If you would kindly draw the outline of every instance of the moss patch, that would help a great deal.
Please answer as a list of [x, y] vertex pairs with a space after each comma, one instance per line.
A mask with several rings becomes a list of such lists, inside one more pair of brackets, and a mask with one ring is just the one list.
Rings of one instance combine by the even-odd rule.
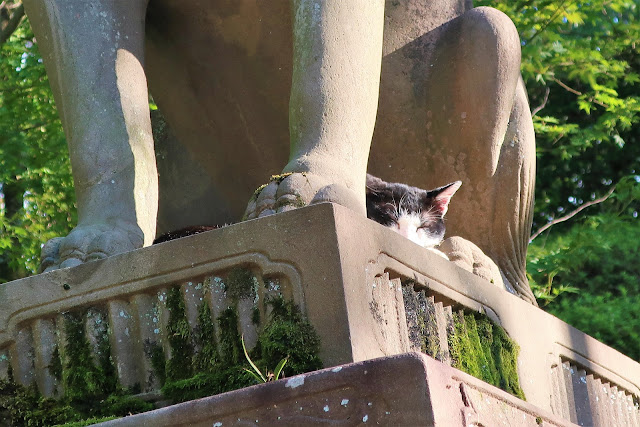
[[[249, 299], [254, 301], [254, 309], [251, 313], [252, 322], [261, 328], [256, 345], [249, 356], [262, 372], [271, 373], [282, 359], [289, 358], [283, 372], [288, 376], [320, 369], [322, 365], [319, 358], [320, 340], [312, 326], [293, 303], [279, 296], [264, 302], [270, 309], [257, 305], [259, 282], [248, 269], [235, 269], [230, 272], [224, 283], [227, 296], [234, 303], [213, 320], [210, 304], [205, 301], [199, 307], [196, 327], [192, 329], [187, 319], [185, 303], [179, 286], [167, 290], [166, 303], [168, 313], [167, 340], [171, 348], [170, 357], [166, 357], [162, 345], [158, 342], [145, 341], [143, 348], [164, 395], [175, 402], [190, 400], [257, 384], [255, 378], [246, 371], [250, 366], [244, 355], [235, 303]], [[27, 387], [15, 383], [12, 379], [0, 382], [0, 424], [6, 419], [8, 425], [51, 425], [67, 423], [74, 426], [88, 425], [117, 417], [153, 409], [153, 405], [133, 396], [141, 390], [125, 390], [118, 384], [116, 370], [110, 355], [109, 329], [105, 316], [96, 311], [81, 311], [64, 315], [64, 345], [54, 349], [49, 371], [64, 385], [64, 395], [57, 400], [42, 398], [34, 385]], [[264, 311], [271, 313], [265, 318]]]
[[254, 192], [250, 200], [254, 200], [258, 198], [263, 189], [267, 187], [267, 185], [271, 183], [271, 182], [275, 182], [279, 184], [287, 177], [293, 173], [281, 173], [283, 174], [272, 175], [269, 180], [269, 182], [258, 187]]
[[81, 414], [68, 404], [51, 399], [47, 399], [40, 396], [35, 386], [27, 387], [21, 386], [10, 380], [11, 381], [0, 381], [0, 422], [5, 425], [47, 426], [64, 423], [70, 420], [79, 420], [83, 418]]
[[[297, 307], [291, 302], [285, 301], [281, 296], [267, 302], [272, 308], [271, 314], [263, 330], [259, 335], [257, 344], [249, 356], [263, 372], [273, 370], [281, 359], [286, 357], [290, 358], [284, 370], [287, 375], [294, 375], [319, 369], [323, 367], [318, 356], [320, 345], [320, 340], [312, 326], [302, 315]], [[201, 371], [190, 378], [177, 381], [168, 381], [162, 389], [164, 395], [174, 401], [179, 402], [217, 394], [256, 384], [256, 379], [244, 370], [251, 368], [243, 353], [241, 339], [238, 329], [238, 316], [235, 309], [229, 307], [217, 318], [220, 338], [219, 357], [209, 357], [209, 366], [200, 366]]]
[[[249, 203], [256, 201], [260, 194], [270, 183], [275, 182], [279, 184], [287, 177], [294, 173], [290, 172], [271, 176], [269, 182], [260, 186], [255, 190], [250, 199]], [[297, 207], [297, 208], [307, 206], [307, 204], [300, 195], [296, 195], [292, 200], [285, 200], [280, 202], [275, 205], [276, 210], [283, 206], [291, 205]], [[246, 215], [242, 217], [241, 221], [245, 221], [248, 219]], [[306, 173], [302, 171], [301, 175], [306, 177]]]
[[307, 204], [304, 200], [299, 194], [295, 194], [293, 198], [285, 198], [278, 200], [274, 206], [275, 211], [285, 206], [292, 206], [296, 208], [299, 208], [307, 206]]
[[225, 290], [228, 296], [235, 302], [236, 302], [242, 299], [250, 299], [255, 300], [259, 284], [252, 272], [248, 269], [244, 268], [234, 268], [229, 273], [225, 282]]
[[198, 326], [194, 332], [196, 342], [200, 350], [195, 356], [194, 363], [194, 368], [195, 372], [210, 372], [211, 368], [215, 365], [218, 360], [218, 351], [215, 334], [214, 325], [209, 304], [205, 301], [200, 307], [198, 315]]
[[92, 337], [96, 345], [97, 358], [93, 356], [91, 346], [85, 329], [86, 311], [65, 314], [63, 328], [66, 342], [62, 350], [54, 349], [49, 369], [53, 376], [63, 383], [65, 392], [60, 400], [41, 397], [35, 384], [27, 387], [18, 384], [10, 377], [8, 381], [0, 381], [0, 419], [10, 425], [47, 426], [68, 423], [75, 425], [84, 425], [153, 409], [153, 405], [133, 396], [136, 390], [126, 390], [119, 387], [115, 370], [110, 354], [108, 331], [106, 326], [94, 328], [96, 336]]
[[272, 308], [270, 319], [259, 337], [255, 352], [262, 358], [261, 362], [256, 363], [258, 367], [273, 368], [285, 357], [289, 358], [284, 370], [289, 376], [321, 369], [322, 363], [318, 355], [320, 350], [320, 340], [312, 325], [303, 317], [298, 307], [280, 297], [268, 301]]
[[166, 361], [166, 368], [165, 373], [167, 381], [174, 381], [191, 377], [193, 373], [192, 361], [194, 353], [191, 338], [191, 329], [186, 316], [186, 312], [185, 303], [179, 287], [173, 287], [167, 293], [167, 298], [166, 305], [169, 312], [169, 318], [167, 328], [168, 341], [171, 349], [171, 358]]
[[[450, 308], [444, 308], [440, 303], [435, 303], [432, 297], [427, 297], [423, 291], [415, 293], [412, 283], [403, 283], [403, 295], [410, 340], [414, 346], [419, 348], [426, 354], [504, 390], [524, 400], [524, 395], [520, 387], [517, 369], [518, 345], [508, 337], [504, 329], [494, 323], [485, 315], [475, 312], [456, 311], [452, 313]], [[437, 326], [440, 321], [446, 326], [439, 330]]]
[[153, 374], [157, 380], [159, 385], [161, 386], [165, 383], [166, 379], [166, 359], [164, 351], [162, 347], [159, 343], [147, 340], [144, 344], [144, 351], [146, 356], [150, 361], [152, 369]]
[[[111, 374], [115, 371], [109, 357], [95, 365], [90, 344], [86, 335], [84, 324], [85, 317], [83, 313], [68, 313], [64, 319], [64, 327], [66, 342], [64, 349], [64, 360], [62, 374], [65, 398], [77, 405], [93, 404], [96, 399], [102, 398], [115, 391], [115, 381], [108, 377], [107, 373]], [[109, 346], [107, 335], [96, 338], [101, 345], [101, 353], [109, 356]]]
[[454, 333], [449, 336], [449, 344], [452, 360], [452, 366], [468, 373], [511, 394], [524, 400], [525, 396], [519, 384], [517, 368], [517, 359], [519, 351], [518, 345], [508, 337], [504, 329], [494, 323], [485, 315], [478, 313], [466, 313], [460, 311], [454, 314]]

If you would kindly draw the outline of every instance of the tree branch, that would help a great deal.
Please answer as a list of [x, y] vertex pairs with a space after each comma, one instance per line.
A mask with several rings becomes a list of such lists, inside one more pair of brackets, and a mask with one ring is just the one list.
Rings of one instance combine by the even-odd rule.
[[542, 104], [537, 107], [533, 110], [532, 110], [531, 114], [532, 118], [534, 116], [541, 110], [546, 106], [550, 92], [550, 88], [548, 87], [546, 87], [545, 95], [543, 100]]
[[601, 203], [605, 201], [612, 195], [614, 191], [616, 186], [614, 184], [605, 195], [597, 199], [587, 202], [583, 204], [575, 210], [564, 216], [553, 220], [543, 226], [532, 235], [529, 240], [530, 243], [537, 237], [552, 226], [559, 223], [569, 220], [580, 212], [588, 207]]
[[[568, 91], [576, 95], [581, 96], [583, 95], [583, 93], [570, 87], [556, 78], [553, 78], [554, 83], [555, 82], [563, 88]], [[592, 97], [588, 100], [596, 104], [605, 108], [609, 107], [605, 104], [601, 102], [596, 100]]]
[[540, 34], [546, 30], [546, 29], [559, 15], [561, 13], [565, 10], [564, 6], [567, 0], [563, 0], [554, 13], [542, 26], [539, 30], [538, 30], [527, 40], [526, 40], [525, 44], [528, 44], [533, 40]]
[[[21, 3], [14, 8], [13, 7], [13, 12], [8, 20], [0, 23], [0, 45], [5, 43], [15, 31], [21, 22], [25, 15], [24, 8], [23, 4]], [[6, 10], [2, 11], [8, 14], [9, 7], [4, 4], [3, 2], [2, 6]]]
[[553, 80], [555, 82], [563, 88], [568, 91], [574, 94], [579, 96], [583, 95], [583, 93], [572, 88], [567, 85], [561, 81], [554, 77]]

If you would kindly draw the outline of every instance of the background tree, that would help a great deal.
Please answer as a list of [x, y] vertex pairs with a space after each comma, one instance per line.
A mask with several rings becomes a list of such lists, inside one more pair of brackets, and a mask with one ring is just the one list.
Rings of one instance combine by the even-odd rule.
[[640, 224], [637, 219], [640, 206], [640, 145], [638, 127], [640, 116], [640, 11], [634, 0], [611, 0], [595, 2], [577, 1], [528, 0], [512, 1], [500, 0], [475, 3], [498, 8], [511, 17], [520, 33], [522, 48], [522, 71], [530, 98], [536, 134], [538, 163], [534, 230], [553, 224], [534, 239], [529, 247], [528, 270], [534, 292], [545, 309], [571, 324], [640, 361], [640, 314], [637, 307], [640, 302]]
[[[481, 0], [474, 4], [496, 7], [511, 17], [519, 31], [522, 43], [522, 71], [529, 94], [537, 137], [538, 168], [534, 230], [553, 224], [534, 239], [529, 250], [528, 270], [534, 292], [546, 309], [579, 328], [636, 359], [640, 359], [640, 319], [637, 308], [640, 301], [640, 225], [637, 218], [640, 205], [640, 136], [638, 130], [640, 114], [640, 12], [634, 0], [605, 0], [597, 2], [558, 0]], [[73, 191], [66, 145], [37, 47], [20, 2], [16, 0], [0, 2], [0, 41], [2, 53], [0, 64], [0, 282], [21, 277], [36, 270], [40, 246], [49, 238], [66, 234], [76, 223]]]
[[27, 20], [23, 18], [24, 12], [20, 2], [1, 2], [0, 7], [0, 35], [2, 59], [0, 63], [0, 282], [20, 278], [37, 270], [41, 245], [48, 239], [68, 233], [76, 221], [72, 180], [66, 143], [37, 45]]

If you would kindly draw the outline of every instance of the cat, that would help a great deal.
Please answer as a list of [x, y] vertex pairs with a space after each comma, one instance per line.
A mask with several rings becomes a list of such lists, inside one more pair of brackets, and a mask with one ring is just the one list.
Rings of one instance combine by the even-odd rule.
[[[431, 250], [448, 259], [444, 253], [440, 252], [436, 248], [443, 240], [445, 232], [444, 216], [451, 198], [461, 185], [460, 180], [432, 190], [425, 190], [400, 183], [390, 183], [367, 173], [366, 184], [366, 201], [367, 217], [389, 228], [421, 246]], [[164, 234], [154, 240], [155, 244], [219, 228], [219, 226], [194, 226]]]
[[390, 183], [367, 173], [366, 184], [366, 201], [367, 217], [387, 227], [423, 247], [447, 259], [449, 257], [435, 248], [444, 240], [445, 230], [444, 218], [451, 198], [461, 185], [461, 181], [456, 181], [441, 187], [431, 190], [426, 190], [400, 183]]

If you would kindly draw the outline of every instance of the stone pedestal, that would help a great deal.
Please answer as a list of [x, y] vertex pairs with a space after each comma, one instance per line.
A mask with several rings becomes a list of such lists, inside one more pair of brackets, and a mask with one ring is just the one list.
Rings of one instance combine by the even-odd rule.
[[[62, 357], [67, 340], [64, 326], [67, 312], [79, 314], [97, 361], [106, 340], [120, 383], [127, 388], [137, 385], [145, 392], [157, 392], [160, 383], [154, 370], [153, 348], [170, 359], [174, 353], [168, 332], [169, 297], [181, 299], [185, 318], [193, 331], [199, 327], [199, 314], [205, 300], [213, 320], [230, 307], [240, 316], [236, 327], [251, 348], [261, 327], [253, 322], [253, 315], [264, 319], [270, 309], [264, 301], [275, 295], [294, 302], [314, 327], [321, 340], [320, 358], [326, 368], [422, 350], [413, 328], [414, 314], [406, 296], [418, 292], [434, 308], [430, 327], [444, 349], [447, 313], [483, 313], [503, 328], [521, 350], [516, 364], [527, 405], [481, 385], [456, 370], [414, 355], [376, 361], [343, 369], [352, 373], [348, 384], [369, 381], [361, 367], [382, 365], [384, 374], [370, 384], [389, 384], [390, 391], [379, 385], [370, 390], [363, 385], [346, 399], [386, 401], [390, 412], [396, 415], [408, 411], [405, 397], [431, 403], [431, 410], [412, 412], [407, 420], [436, 420], [448, 393], [448, 384], [454, 400], [466, 396], [466, 404], [455, 406], [459, 418], [461, 408], [472, 408], [481, 417], [492, 417], [498, 401], [507, 402], [513, 413], [531, 414], [550, 420], [549, 414], [582, 425], [640, 425], [640, 364], [537, 308], [340, 205], [322, 204], [242, 223], [66, 269], [0, 285], [0, 378], [7, 378], [10, 365], [15, 380], [27, 386], [35, 382], [45, 396], [60, 396], [64, 387], [52, 367]], [[283, 412], [258, 408], [291, 407], [277, 403], [278, 398], [298, 399], [291, 385], [302, 379], [267, 385], [231, 396], [249, 396], [258, 419]], [[319, 387], [335, 400], [344, 386], [331, 370], [298, 378], [318, 378]], [[248, 290], [233, 289], [233, 273], [239, 267], [252, 274]], [[343, 412], [355, 417], [385, 417], [385, 412]], [[463, 382], [469, 390], [486, 390], [487, 396], [498, 396], [484, 407], [484, 391], [460, 392]], [[342, 406], [331, 399], [328, 415], [339, 416]], [[231, 417], [237, 409], [214, 412], [215, 416]], [[443, 362], [448, 362], [446, 351], [433, 354]], [[205, 407], [193, 402], [188, 413]], [[418, 397], [413, 388], [425, 391]], [[269, 395], [269, 404], [259, 402]]]

